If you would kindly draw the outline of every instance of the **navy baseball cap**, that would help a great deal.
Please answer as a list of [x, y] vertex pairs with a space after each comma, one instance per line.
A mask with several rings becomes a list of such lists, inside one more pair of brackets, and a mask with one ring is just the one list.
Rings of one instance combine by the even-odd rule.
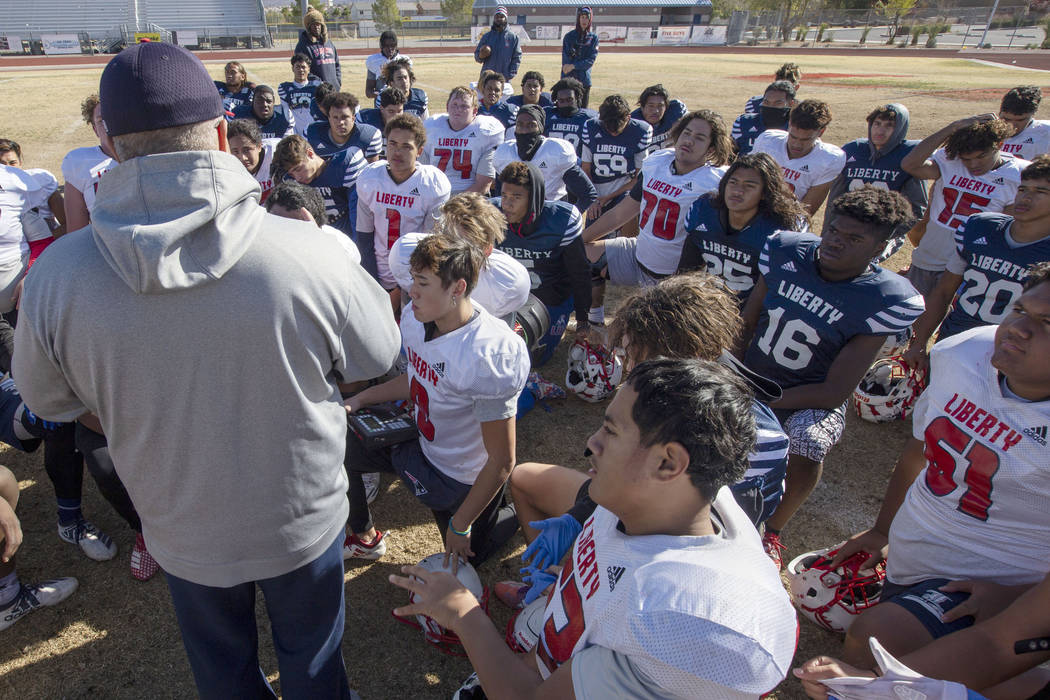
[[108, 135], [115, 136], [197, 123], [224, 116], [224, 104], [211, 78], [200, 60], [186, 49], [169, 43], [149, 42], [134, 45], [123, 50], [108, 63], [102, 74], [100, 84], [101, 115]]

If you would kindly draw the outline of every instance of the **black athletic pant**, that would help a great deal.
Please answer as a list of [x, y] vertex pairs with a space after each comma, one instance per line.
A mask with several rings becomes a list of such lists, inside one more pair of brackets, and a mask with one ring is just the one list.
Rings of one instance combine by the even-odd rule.
[[102, 495], [135, 532], [141, 532], [141, 522], [134, 506], [124, 486], [117, 473], [109, 452], [107, 440], [105, 436], [90, 429], [78, 422], [75, 429], [76, 447], [83, 455], [88, 468]]

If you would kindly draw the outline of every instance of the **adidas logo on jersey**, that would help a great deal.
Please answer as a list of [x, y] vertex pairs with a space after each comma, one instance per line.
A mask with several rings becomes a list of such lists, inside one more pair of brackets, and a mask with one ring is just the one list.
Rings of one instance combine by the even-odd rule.
[[853, 162], [857, 161], [856, 160], [853, 156], [849, 156], [846, 162], [848, 163]]
[[1042, 426], [1025, 428], [1022, 432], [1046, 448], [1047, 442], [1048, 426]]
[[1028, 144], [1032, 144], [1035, 142], [1034, 141], [1032, 137], [1028, 137], [1023, 143]]
[[700, 223], [697, 228], [698, 231], [702, 231], [707, 232], [708, 230], [705, 224], [701, 223]]
[[684, 189], [691, 191], [693, 190], [693, 185], [691, 181], [688, 181], [683, 185]]
[[445, 371], [445, 362], [438, 362], [433, 365], [433, 368], [436, 374], [441, 377], [444, 377]]
[[1001, 177], [997, 177], [992, 181], [996, 184], [1002, 185], [1005, 184], [1004, 179]]
[[800, 169], [801, 172], [809, 172], [809, 168], [808, 165], [803, 165]]
[[987, 245], [987, 242], [986, 238], [982, 236], [974, 241], [975, 246], [976, 245]]
[[540, 168], [544, 168], [548, 167], [546, 163], [545, 162], [541, 162], [538, 167]]
[[625, 571], [625, 567], [619, 566], [607, 566], [607, 573], [610, 592], [612, 592]]
[[473, 131], [468, 135], [468, 138], [472, 138], [477, 136], [477, 135], [476, 131], [475, 131], [471, 130]]
[[781, 266], [781, 269], [793, 272], [797, 271], [796, 267], [792, 261], [789, 261]]
[[418, 188], [414, 187], [410, 192], [409, 194], [411, 195], [420, 196], [420, 192], [419, 192]]

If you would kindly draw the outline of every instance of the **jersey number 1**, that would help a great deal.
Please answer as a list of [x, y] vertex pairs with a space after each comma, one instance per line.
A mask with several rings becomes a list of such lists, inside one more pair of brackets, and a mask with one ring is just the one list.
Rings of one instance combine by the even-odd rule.
[[652, 232], [655, 237], [666, 240], [674, 240], [680, 213], [680, 205], [672, 200], [660, 198], [649, 191], [642, 190], [644, 205], [639, 224], [641, 229], [644, 229], [651, 215], [653, 216]]
[[434, 155], [439, 158], [438, 168], [447, 174], [447, 167], [451, 159], [453, 169], [460, 172], [462, 179], [470, 179], [472, 172], [472, 150], [448, 149], [434, 149]]
[[398, 209], [387, 208], [385, 214], [387, 221], [387, 248], [391, 249], [400, 236], [401, 220], [401, 213]]

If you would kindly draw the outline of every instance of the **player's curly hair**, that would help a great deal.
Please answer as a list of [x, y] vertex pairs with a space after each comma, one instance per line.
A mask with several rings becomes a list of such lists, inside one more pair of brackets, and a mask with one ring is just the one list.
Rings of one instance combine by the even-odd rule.
[[466, 295], [470, 294], [476, 286], [478, 276], [485, 260], [484, 252], [466, 239], [437, 232], [420, 240], [410, 257], [410, 265], [413, 272], [426, 270], [436, 275], [441, 281], [442, 288], [446, 289], [458, 280], [463, 279], [466, 283]]
[[670, 131], [670, 143], [675, 143], [688, 124], [695, 119], [701, 119], [708, 124], [711, 136], [710, 147], [712, 155], [706, 163], [716, 166], [728, 165], [733, 159], [735, 152], [734, 143], [730, 137], [730, 131], [721, 115], [711, 110], [703, 109], [687, 113], [676, 122]]
[[949, 159], [954, 159], [965, 153], [985, 152], [992, 149], [998, 149], [1004, 140], [1014, 134], [1014, 128], [1004, 120], [996, 118], [991, 120], [972, 124], [956, 131], [947, 138], [944, 144], [944, 150]]
[[355, 113], [359, 105], [359, 99], [354, 95], [347, 92], [335, 92], [326, 98], [325, 103], [325, 111], [330, 110], [334, 107], [343, 108], [348, 108]]
[[532, 177], [528, 165], [521, 161], [514, 161], [505, 166], [498, 176], [500, 182], [514, 184], [525, 188], [531, 191], [532, 185]]
[[915, 219], [911, 205], [905, 197], [898, 192], [885, 190], [867, 184], [860, 188], [842, 194], [831, 203], [829, 216], [833, 217], [839, 215], [847, 216], [860, 222], [872, 225], [878, 230], [884, 240], [904, 235], [914, 223]]
[[282, 138], [274, 149], [271, 167], [271, 173], [282, 172], [286, 173], [300, 164], [307, 160], [308, 151], [312, 150], [308, 142], [301, 135], [293, 134]]
[[524, 88], [524, 84], [530, 80], [535, 80], [539, 82], [541, 91], [545, 86], [545, 80], [543, 76], [540, 72], [532, 70], [524, 73], [521, 82], [522, 87]]
[[1032, 85], [1014, 87], [1008, 91], [1001, 100], [1000, 111], [1017, 115], [1033, 114], [1037, 111], [1042, 99], [1041, 87]]
[[450, 92], [446, 104], [457, 97], [460, 97], [468, 101], [476, 109], [479, 104], [478, 95], [476, 91], [466, 86], [455, 86]]
[[669, 103], [671, 99], [669, 91], [661, 84], [657, 84], [648, 87], [643, 90], [638, 99], [637, 103], [639, 107], [644, 107], [649, 98], [654, 97], [660, 97], [667, 103]]
[[780, 228], [787, 230], [798, 230], [804, 227], [809, 221], [808, 213], [787, 186], [783, 178], [782, 169], [771, 156], [765, 153], [752, 152], [737, 157], [720, 181], [717, 193], [711, 200], [711, 205], [717, 209], [725, 209], [725, 191], [731, 175], [742, 169], [750, 169], [758, 172], [763, 184], [763, 191], [758, 207], [759, 214], [774, 219]]
[[491, 248], [504, 240], [507, 224], [506, 219], [502, 212], [485, 197], [478, 193], [462, 193], [450, 198], [441, 208], [442, 215], [435, 226], [435, 231], [464, 238], [483, 251]]
[[604, 99], [599, 108], [599, 122], [605, 129], [611, 132], [618, 132], [622, 130], [630, 118], [630, 107], [626, 101], [622, 96], [614, 94], [609, 96]]
[[319, 189], [307, 186], [291, 180], [287, 180], [277, 184], [271, 191], [264, 205], [269, 213], [275, 205], [279, 205], [289, 210], [306, 209], [311, 215], [316, 225], [320, 227], [328, 222], [324, 201]]
[[380, 108], [396, 105], [403, 105], [407, 103], [407, 96], [400, 89], [393, 86], [385, 86], [379, 95], [379, 104]]
[[822, 100], [808, 99], [800, 102], [791, 110], [789, 117], [789, 124], [805, 130], [815, 130], [825, 128], [832, 120], [832, 115], [828, 104]]
[[316, 103], [323, 111], [327, 112], [327, 107], [325, 103], [327, 99], [338, 91], [332, 83], [323, 82], [315, 89], [314, 99]]
[[385, 83], [389, 84], [392, 81], [394, 73], [398, 70], [404, 68], [408, 73], [410, 86], [415, 84], [416, 77], [412, 68], [411, 60], [407, 57], [403, 56], [399, 56], [392, 59], [385, 64], [382, 70], [382, 77]]
[[1043, 261], [1032, 265], [1028, 268], [1028, 272], [1023, 285], [1023, 290], [1027, 291], [1043, 283], [1050, 281], [1050, 261]]
[[737, 299], [721, 279], [703, 272], [697, 272], [667, 278], [654, 286], [640, 288], [624, 300], [618, 309], [609, 330], [610, 345], [626, 350], [629, 366], [654, 357], [717, 359], [723, 350], [731, 348], [742, 326]]
[[81, 104], [81, 115], [84, 122], [90, 126], [94, 124], [94, 112], [100, 103], [100, 98], [97, 93], [93, 93], [84, 99]]
[[891, 120], [896, 122], [899, 114], [887, 104], [875, 107], [866, 117], [866, 121], [869, 126], [872, 125], [875, 119]]
[[569, 77], [570, 78], [563, 78], [556, 82], [551, 88], [552, 98], [556, 99], [558, 93], [567, 89], [571, 90], [575, 93], [577, 104], [583, 103], [582, 102], [585, 89], [581, 82], [577, 79]]
[[261, 131], [257, 121], [254, 119], [234, 119], [227, 124], [227, 140], [231, 139], [237, 136], [245, 137], [252, 143], [256, 145], [261, 145], [262, 141]]
[[707, 501], [712, 501], [721, 487], [735, 483], [742, 478], [748, 467], [748, 456], [756, 443], [756, 426], [752, 408], [753, 394], [743, 379], [727, 366], [709, 360], [660, 358], [639, 364], [629, 375], [627, 383], [637, 394], [632, 410], [632, 418], [639, 430], [641, 445], [645, 447], [673, 443], [679, 443], [689, 454], [688, 474], [690, 481]]
[[301, 63], [309, 65], [311, 61], [309, 56], [301, 52], [293, 54], [290, 60], [290, 64], [294, 66]]
[[797, 63], [789, 62], [781, 65], [774, 74], [774, 80], [779, 81], [784, 80], [796, 85], [800, 82], [802, 75], [801, 70]]
[[406, 130], [411, 132], [413, 136], [413, 141], [417, 148], [421, 148], [426, 143], [426, 131], [422, 122], [418, 116], [411, 114], [401, 114], [388, 121], [384, 127], [384, 136], [389, 137], [390, 132], [396, 129]]
[[[1032, 159], [1031, 163], [1021, 171], [1021, 181], [1036, 179], [1050, 181], [1050, 155], [1046, 154], [1041, 154]], [[3, 147], [0, 147], [0, 151], [2, 151]]]

